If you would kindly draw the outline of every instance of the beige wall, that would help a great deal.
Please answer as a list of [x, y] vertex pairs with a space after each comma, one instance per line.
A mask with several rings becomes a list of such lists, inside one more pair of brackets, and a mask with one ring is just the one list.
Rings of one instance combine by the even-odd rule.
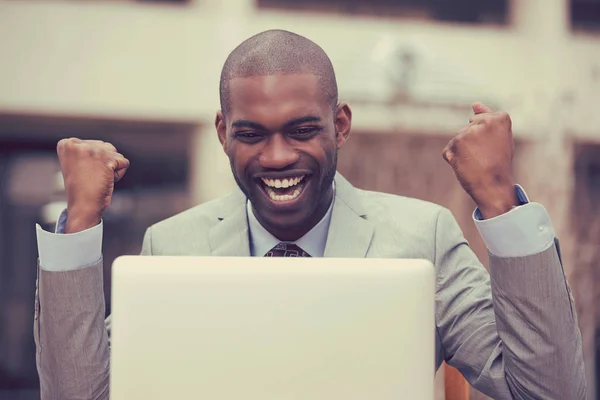
[[245, 37], [261, 30], [277, 27], [293, 30], [314, 39], [324, 47], [336, 66], [342, 95], [361, 100], [381, 97], [389, 85], [382, 79], [375, 49], [386, 48], [385, 43], [413, 46], [422, 58], [425, 77], [415, 88], [415, 97], [426, 99], [442, 98], [462, 103], [478, 97], [490, 100], [511, 112], [520, 131], [542, 134], [554, 105], [569, 94], [578, 105], [571, 108], [569, 122], [576, 123], [576, 130], [595, 136], [599, 117], [593, 105], [600, 97], [593, 89], [600, 84], [591, 79], [593, 67], [600, 68], [600, 38], [571, 36], [560, 23], [564, 15], [554, 11], [561, 0], [518, 0], [514, 26], [503, 29], [479, 28], [412, 22], [387, 21], [365, 18], [337, 17], [254, 10], [253, 0], [205, 0], [185, 7], [171, 7], [123, 2], [0, 1], [0, 111], [123, 116], [138, 118], [192, 120], [211, 117], [218, 104], [217, 82], [221, 66], [228, 52]]

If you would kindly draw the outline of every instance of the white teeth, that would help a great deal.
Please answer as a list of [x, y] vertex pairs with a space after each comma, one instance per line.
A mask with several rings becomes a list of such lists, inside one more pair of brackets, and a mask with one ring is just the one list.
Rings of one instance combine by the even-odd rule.
[[292, 200], [298, 197], [301, 191], [302, 190], [298, 188], [294, 190], [294, 192], [290, 195], [280, 195], [276, 194], [274, 190], [270, 188], [267, 188], [267, 192], [270, 198], [275, 201], [285, 201]]
[[302, 187], [298, 187], [290, 194], [279, 194], [272, 188], [289, 188], [297, 185], [304, 180], [304, 176], [298, 176], [298, 177], [282, 179], [272, 179], [262, 178], [263, 183], [267, 186], [266, 191], [271, 200], [276, 202], [280, 202], [292, 200], [296, 199], [300, 194], [302, 190]]
[[270, 179], [262, 178], [263, 183], [267, 186], [269, 187], [280, 188], [286, 188], [294, 186], [301, 182], [303, 180], [304, 176], [299, 176], [299, 177], [283, 179], [284, 180], [278, 179]]

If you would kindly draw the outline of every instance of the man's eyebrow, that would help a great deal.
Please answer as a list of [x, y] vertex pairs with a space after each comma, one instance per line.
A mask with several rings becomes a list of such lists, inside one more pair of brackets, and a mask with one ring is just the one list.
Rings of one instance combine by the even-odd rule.
[[236, 121], [232, 123], [232, 127], [237, 128], [242, 128], [244, 127], [259, 130], [266, 130], [266, 128], [260, 124], [252, 121], [246, 120], [236, 120]]
[[283, 127], [285, 128], [289, 128], [293, 126], [298, 125], [305, 123], [312, 122], [321, 122], [321, 118], [322, 117], [309, 115], [310, 116], [306, 116], [293, 119], [285, 123]]

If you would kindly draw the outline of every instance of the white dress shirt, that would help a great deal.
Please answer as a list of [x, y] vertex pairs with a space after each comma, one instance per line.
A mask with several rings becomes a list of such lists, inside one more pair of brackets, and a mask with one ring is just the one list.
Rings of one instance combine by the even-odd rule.
[[[298, 246], [312, 257], [323, 257], [325, 249], [334, 201], [331, 204], [323, 218], [307, 233], [296, 241], [285, 243], [292, 243]], [[251, 255], [261, 257], [282, 241], [278, 239], [263, 227], [257, 219], [253, 211], [250, 201], [247, 201], [247, 209], [250, 237], [250, 247]]]
[[[521, 257], [539, 253], [549, 248], [554, 241], [555, 233], [548, 213], [541, 204], [529, 202], [526, 194], [519, 185], [515, 185], [515, 190], [521, 205], [499, 216], [484, 221], [478, 209], [473, 212], [474, 221], [489, 251], [499, 257]], [[84, 268], [97, 263], [101, 257], [103, 223], [84, 231], [72, 234], [64, 234], [67, 217], [66, 209], [60, 214], [54, 234], [45, 231], [38, 225], [36, 226], [40, 267], [49, 271], [66, 271]], [[315, 227], [295, 243], [313, 257], [322, 257], [324, 253], [334, 201], [325, 216]], [[254, 215], [249, 201], [247, 204], [252, 256], [262, 256], [280, 242], [261, 225]]]

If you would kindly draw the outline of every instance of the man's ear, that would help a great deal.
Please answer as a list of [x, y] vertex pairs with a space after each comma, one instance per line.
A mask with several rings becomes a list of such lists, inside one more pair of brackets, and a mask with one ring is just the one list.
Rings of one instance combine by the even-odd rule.
[[218, 111], [216, 115], [215, 124], [216, 129], [219, 140], [225, 153], [227, 153], [227, 132], [225, 118], [223, 115], [222, 111]]
[[352, 111], [347, 103], [339, 103], [336, 109], [335, 121], [334, 122], [336, 130], [336, 136], [337, 148], [340, 149], [346, 142], [350, 134], [351, 129], [352, 115]]

